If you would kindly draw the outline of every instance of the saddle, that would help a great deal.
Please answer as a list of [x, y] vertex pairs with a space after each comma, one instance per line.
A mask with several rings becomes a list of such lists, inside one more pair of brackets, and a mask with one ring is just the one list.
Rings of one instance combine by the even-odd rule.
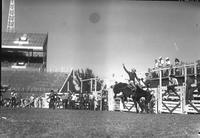
[[134, 92], [136, 89], [136, 87], [132, 86], [134, 85], [128, 84], [128, 88], [129, 88]]

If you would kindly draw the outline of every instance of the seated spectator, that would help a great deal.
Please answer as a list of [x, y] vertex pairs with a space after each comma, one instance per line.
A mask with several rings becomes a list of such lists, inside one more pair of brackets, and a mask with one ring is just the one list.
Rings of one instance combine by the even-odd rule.
[[[175, 68], [175, 75], [179, 75], [178, 76], [182, 75], [182, 68], [178, 67], [180, 68]], [[178, 58], [175, 58], [175, 66], [180, 66], [182, 64]]]
[[164, 61], [162, 57], [159, 57], [159, 64], [158, 62], [159, 66], [159, 67], [163, 67], [164, 63]]
[[169, 67], [171, 66], [171, 63], [169, 57], [167, 57], [165, 61], [166, 66]]

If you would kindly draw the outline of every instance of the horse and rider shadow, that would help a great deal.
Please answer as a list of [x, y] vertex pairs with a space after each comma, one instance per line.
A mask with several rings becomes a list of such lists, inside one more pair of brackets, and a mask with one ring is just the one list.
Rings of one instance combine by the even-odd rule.
[[[151, 101], [153, 95], [149, 92], [151, 91], [146, 91], [141, 88], [137, 85], [136, 84], [136, 89], [132, 90], [134, 89], [130, 88], [129, 84], [120, 82], [121, 83], [117, 83], [113, 86], [114, 98], [115, 98], [118, 96], [116, 95], [122, 92], [122, 94], [121, 99], [124, 107], [125, 109], [125, 103], [123, 103], [129, 99], [127, 98], [132, 98], [133, 101], [136, 109], [136, 112], [139, 113], [139, 111], [137, 105], [138, 104], [141, 109], [141, 113], [145, 110], [146, 113], [149, 113], [149, 109], [148, 105]], [[144, 103], [143, 103], [139, 100], [143, 97], [145, 98]]]

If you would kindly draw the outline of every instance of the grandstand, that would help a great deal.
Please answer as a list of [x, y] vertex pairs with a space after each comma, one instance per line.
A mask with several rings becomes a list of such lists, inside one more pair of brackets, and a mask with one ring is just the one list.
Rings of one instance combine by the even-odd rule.
[[64, 74], [65, 73], [55, 73], [41, 72], [17, 70], [13, 71], [8, 70], [4, 70], [3, 72], [2, 70], [1, 81], [2, 83], [11, 85], [12, 87], [19, 90], [28, 92], [31, 91], [31, 92], [38, 91], [47, 91], [50, 89], [56, 89], [60, 88], [64, 81], [66, 77]]
[[2, 32], [2, 42], [1, 61], [1, 65], [3, 70], [7, 70], [13, 68], [21, 68], [30, 70], [31, 69], [39, 70], [41, 71], [46, 70], [47, 54], [47, 50], [48, 34], [30, 33], [7, 32]]
[[5, 85], [10, 85], [10, 87], [18, 92], [22, 93], [26, 93], [39, 95], [52, 89], [56, 90], [60, 88], [64, 81], [66, 77], [65, 73], [46, 72], [47, 54], [47, 50], [48, 34], [36, 33], [30, 33], [8, 32], [2, 32], [2, 40], [1, 63], [1, 84]]
[[53, 73], [47, 72], [28, 71], [20, 70], [2, 70], [1, 73], [1, 84], [8, 84], [10, 85], [13, 90], [14, 88], [17, 92], [27, 95], [33, 94], [37, 95], [41, 95], [43, 93], [48, 92], [52, 89], [56, 90], [60, 88], [61, 88], [62, 85], [66, 77], [67, 76], [63, 73], [59, 73], [51, 72]]
[[72, 82], [72, 77], [71, 77], [73, 73], [68, 74], [61, 72], [47, 72], [46, 68], [47, 60], [47, 48], [48, 34], [30, 33], [8, 32], [2, 32], [2, 40], [1, 63], [1, 85], [8, 85], [23, 97], [29, 96], [32, 94], [39, 96], [53, 89], [53, 90], [61, 92], [66, 92], [69, 90], [73, 91], [74, 89]]

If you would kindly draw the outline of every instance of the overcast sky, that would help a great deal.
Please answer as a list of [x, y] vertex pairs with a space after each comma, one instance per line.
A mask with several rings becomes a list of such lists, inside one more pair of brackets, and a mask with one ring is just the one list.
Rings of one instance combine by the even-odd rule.
[[[87, 2], [83, 3], [64, 0], [16, 0], [16, 30], [19, 32], [36, 32], [40, 33], [44, 32], [48, 32], [49, 37], [48, 42], [48, 56], [47, 60], [48, 68], [56, 68], [60, 69], [64, 67], [70, 70], [70, 68], [84, 68], [88, 67], [101, 77], [109, 77], [114, 73], [118, 76], [123, 75], [127, 77], [126, 73], [122, 70], [122, 62], [126, 65], [128, 69], [135, 67], [138, 72], [142, 72], [147, 71], [148, 68], [153, 66], [154, 59], [160, 57], [158, 56], [168, 57], [172, 60], [177, 57], [181, 60], [189, 62], [195, 60], [200, 59], [200, 4], [197, 5], [188, 3], [168, 2], [142, 2], [138, 1], [102, 2], [95, 3]], [[8, 14], [9, 0], [3, 0], [3, 6], [2, 19], [3, 17], [2, 27], [4, 31], [6, 30], [7, 16]]]

